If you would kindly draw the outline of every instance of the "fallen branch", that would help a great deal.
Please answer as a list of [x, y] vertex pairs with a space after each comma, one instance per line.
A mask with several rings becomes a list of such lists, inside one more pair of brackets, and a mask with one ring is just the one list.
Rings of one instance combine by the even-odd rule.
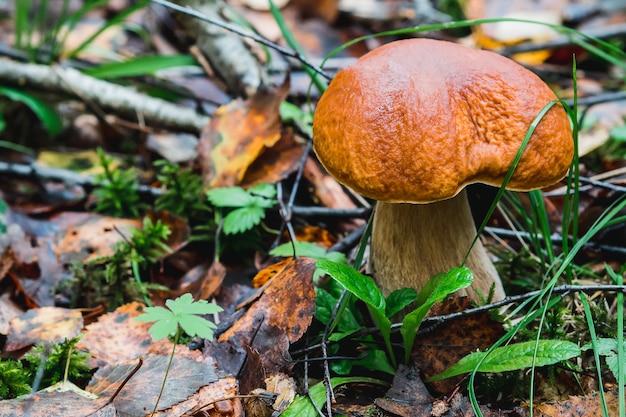
[[39, 92], [49, 92], [80, 99], [105, 111], [110, 112], [130, 120], [141, 121], [151, 127], [160, 127], [168, 129], [195, 133], [199, 133], [210, 120], [208, 116], [201, 115], [191, 109], [140, 93], [132, 89], [88, 76], [72, 68], [21, 63], [3, 59], [0, 63], [0, 84], [30, 89]]

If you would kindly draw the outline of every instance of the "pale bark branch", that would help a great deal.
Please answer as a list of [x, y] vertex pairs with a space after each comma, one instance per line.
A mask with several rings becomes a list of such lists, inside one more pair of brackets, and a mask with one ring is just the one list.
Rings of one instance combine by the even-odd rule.
[[149, 126], [189, 132], [199, 133], [210, 120], [208, 116], [202, 115], [191, 109], [140, 93], [132, 89], [88, 76], [75, 69], [56, 66], [49, 66], [14, 62], [3, 58], [0, 62], [0, 85], [11, 86], [42, 92], [55, 93], [82, 100], [103, 110], [133, 121], [140, 120]]

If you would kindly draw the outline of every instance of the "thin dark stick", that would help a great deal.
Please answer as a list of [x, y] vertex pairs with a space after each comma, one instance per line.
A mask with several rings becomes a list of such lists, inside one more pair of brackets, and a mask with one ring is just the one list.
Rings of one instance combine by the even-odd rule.
[[[552, 49], [572, 45], [575, 43], [567, 36], [560, 36], [554, 39], [541, 42], [529, 42], [508, 47], [497, 50], [495, 51], [504, 55], [510, 55], [518, 53], [536, 51], [546, 49]], [[626, 24], [619, 24], [611, 26], [587, 30], [583, 35], [594, 37], [600, 39], [609, 38], [626, 34]]]
[[[309, 379], [308, 375], [309, 363], [308, 351], [304, 353], [303, 367], [304, 367], [303, 383], [304, 385], [304, 391], [308, 398], [310, 402], [313, 406], [320, 417], [324, 417], [323, 413], [313, 399], [310, 393], [309, 384]], [[306, 341], [307, 341], [306, 345], [308, 346], [309, 337], [307, 332]]]
[[356, 218], [368, 218], [372, 212], [371, 208], [340, 209], [331, 208], [314, 206], [292, 206], [292, 213], [302, 217], [323, 217]]
[[[538, 295], [544, 290], [538, 290], [515, 296], [510, 296], [500, 301], [478, 307], [467, 309], [462, 311], [439, 316], [435, 316], [424, 318], [423, 322], [418, 334], [422, 334], [430, 332], [434, 326], [439, 326], [454, 319], [484, 312], [507, 305], [521, 302]], [[552, 293], [565, 295], [570, 292], [580, 292], [591, 293], [599, 291], [610, 292], [622, 292], [626, 294], [626, 285], [582, 285], [578, 286], [574, 285], [564, 285], [553, 288]], [[361, 337], [380, 332], [377, 327], [366, 328], [355, 334], [355, 337]], [[291, 354], [296, 355], [322, 348], [322, 342], [293, 352]], [[391, 326], [392, 330], [398, 331], [403, 323], [396, 323]]]
[[328, 416], [332, 416], [332, 404], [335, 400], [334, 392], [332, 386], [329, 366], [330, 362], [327, 350], [327, 342], [330, 335], [331, 327], [337, 317], [340, 308], [346, 298], [349, 294], [345, 288], [336, 303], [329, 319], [326, 325], [320, 342], [323, 360], [324, 378], [324, 384], [326, 388], [327, 399], [326, 403]]
[[328, 252], [336, 251], [337, 252], [342, 252], [344, 253], [353, 248], [358, 244], [365, 231], [367, 227], [367, 223], [363, 225], [346, 236], [340, 241], [328, 249]]
[[[425, 318], [422, 325], [438, 325], [451, 320], [465, 316], [488, 311], [492, 309], [515, 303], [521, 302], [541, 294], [544, 290], [537, 290], [530, 292], [514, 296], [509, 296], [504, 299], [497, 302], [474, 308], [469, 309], [459, 312], [452, 313], [445, 315]], [[552, 293], [557, 294], [565, 295], [571, 292], [579, 292], [590, 293], [599, 291], [608, 292], [622, 292], [626, 294], [626, 285], [564, 285], [553, 288]], [[401, 323], [393, 324], [391, 329], [400, 329]]]
[[[602, 244], [591, 241], [583, 245], [582, 250], [589, 249], [599, 250], [618, 255], [626, 255], [626, 247], [622, 247]], [[507, 229], [492, 227], [486, 227], [485, 231], [501, 237], [530, 239], [530, 235], [528, 232], [518, 231], [514, 231]], [[551, 236], [550, 239], [553, 244], [561, 245], [562, 241], [561, 236]], [[568, 240], [570, 244], [574, 241], [570, 237]]]
[[609, 182], [600, 181], [585, 177], [579, 177], [579, 181], [583, 183], [590, 184], [599, 187], [609, 189], [613, 191], [617, 191], [622, 193], [626, 193], [626, 187], [615, 185]]
[[189, 7], [183, 7], [165, 0], [151, 0], [152, 2], [209, 23], [227, 30], [243, 37], [251, 39], [263, 45], [273, 49], [281, 54], [295, 59], [307, 66], [320, 75], [329, 80], [333, 78], [320, 68], [310, 62], [296, 51], [278, 45], [252, 32], [244, 30], [240, 27], [212, 19], [200, 13]]

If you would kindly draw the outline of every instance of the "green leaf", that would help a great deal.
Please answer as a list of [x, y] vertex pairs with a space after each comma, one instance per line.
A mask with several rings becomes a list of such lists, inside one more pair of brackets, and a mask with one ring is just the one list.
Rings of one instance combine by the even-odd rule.
[[[598, 355], [605, 356], [606, 363], [610, 370], [613, 374], [616, 379], [618, 378], [618, 364], [618, 344], [617, 339], [607, 338], [600, 338], [596, 340], [597, 351], [598, 350]], [[593, 348], [592, 344], [588, 343], [581, 348], [583, 350], [588, 350]], [[624, 348], [626, 351], [626, 341], [624, 344]]]
[[386, 315], [390, 318], [401, 311], [406, 307], [416, 300], [417, 296], [417, 292], [412, 288], [404, 288], [392, 292], [386, 299]]
[[442, 373], [431, 377], [427, 381], [437, 381], [458, 375], [473, 372], [476, 368], [477, 372], [504, 372], [539, 366], [551, 365], [580, 355], [582, 349], [574, 343], [560, 340], [539, 340], [499, 347], [490, 352], [475, 352], [465, 357]]
[[196, 60], [191, 55], [159, 55], [157, 56], [145, 56], [132, 59], [128, 61], [115, 63], [105, 64], [84, 70], [84, 73], [93, 77], [103, 79], [111, 79], [123, 77], [130, 77], [155, 74], [157, 71], [173, 67], [190, 66], [197, 66]]
[[197, 336], [209, 339], [213, 339], [213, 329], [217, 328], [215, 324], [199, 316], [200, 315], [211, 314], [223, 311], [222, 308], [205, 300], [194, 301], [191, 294], [187, 293], [173, 300], [166, 300], [166, 305], [168, 309], [161, 307], [149, 307], [145, 308], [145, 312], [134, 319], [135, 321], [148, 322], [156, 322], [149, 330], [154, 342], [175, 334], [180, 328], [191, 337]]
[[296, 255], [299, 256], [308, 257], [316, 260], [325, 258], [326, 254], [326, 250], [315, 243], [309, 242], [294, 241], [292, 246], [292, 242], [288, 242], [280, 245], [273, 249], [268, 253], [272, 256], [281, 257], [289, 257], [294, 256], [293, 249], [295, 245]]
[[248, 189], [248, 193], [254, 195], [262, 197], [271, 200], [275, 198], [277, 193], [275, 185], [262, 183], [263, 184], [258, 184]]
[[353, 365], [357, 365], [362, 366], [370, 370], [383, 372], [392, 375], [396, 375], [396, 369], [390, 362], [384, 351], [377, 349], [371, 349], [365, 358], [354, 362]]
[[136, 321], [149, 322], [161, 321], [170, 319], [175, 315], [169, 310], [165, 308], [161, 307], [146, 307], [144, 310], [145, 312], [136, 318]]
[[[316, 308], [315, 317], [324, 324], [328, 324], [338, 299], [334, 297], [328, 292], [321, 288], [316, 288], [316, 299], [315, 297]], [[337, 328], [340, 333], [349, 334], [361, 329], [362, 327], [350, 309], [346, 307], [340, 315]]]
[[422, 289], [417, 297], [418, 308], [404, 317], [402, 324], [401, 329], [405, 350], [405, 362], [408, 363], [416, 334], [425, 316], [435, 303], [442, 301], [449, 295], [459, 290], [470, 286], [473, 281], [473, 273], [466, 267], [461, 267], [452, 269], [446, 273], [440, 273], [431, 278]]
[[226, 215], [224, 219], [223, 231], [226, 235], [241, 233], [251, 229], [255, 226], [258, 225], [265, 216], [265, 211], [260, 207], [254, 206], [245, 207], [236, 209]]
[[179, 321], [180, 326], [185, 333], [192, 336], [196, 336], [210, 340], [214, 339], [213, 338], [213, 331], [217, 326], [213, 323], [201, 317], [194, 315], [187, 315], [184, 319]]
[[346, 264], [338, 263], [323, 259], [317, 261], [317, 268], [324, 272], [343, 285], [347, 291], [351, 293], [366, 304], [371, 315], [380, 331], [388, 353], [393, 364], [395, 365], [395, 359], [393, 350], [391, 344], [391, 322], [385, 313], [386, 307], [385, 299], [381, 292], [372, 279], [360, 273]]
[[207, 197], [211, 203], [213, 205], [217, 207], [245, 207], [253, 202], [253, 198], [247, 191], [240, 187], [234, 186], [236, 187], [227, 187], [211, 189], [207, 193]]
[[288, 242], [280, 245], [270, 251], [269, 254], [273, 256], [282, 257], [289, 257], [294, 256], [294, 245], [295, 247], [296, 255], [299, 256], [308, 257], [317, 260], [324, 259], [339, 263], [346, 263], [346, 255], [340, 252], [328, 252], [322, 247], [312, 242], [306, 242], [296, 241], [292, 243]]
[[153, 340], [156, 341], [164, 339], [170, 336], [175, 335], [178, 330], [178, 321], [173, 317], [168, 318], [170, 319], [165, 319], [157, 321], [150, 327], [149, 332]]
[[340, 283], [351, 293], [374, 309], [384, 314], [386, 305], [384, 296], [371, 278], [360, 273], [353, 268], [347, 265], [323, 259], [317, 261], [317, 267]]
[[62, 122], [60, 117], [53, 108], [43, 101], [32, 95], [26, 93], [22, 91], [6, 87], [0, 87], [0, 95], [3, 95], [14, 101], [19, 101], [26, 105], [41, 121], [49, 133], [54, 136], [60, 133], [62, 129]]
[[622, 125], [614, 127], [610, 130], [610, 135], [612, 139], [618, 142], [626, 142], [626, 125]]

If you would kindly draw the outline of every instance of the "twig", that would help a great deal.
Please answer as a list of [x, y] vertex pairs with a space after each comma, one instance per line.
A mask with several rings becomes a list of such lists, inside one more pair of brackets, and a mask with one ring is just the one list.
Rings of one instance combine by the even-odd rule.
[[367, 224], [364, 224], [357, 229], [353, 231], [337, 243], [329, 248], [328, 252], [336, 251], [337, 252], [342, 252], [344, 253], [353, 248], [358, 244], [361, 238], [367, 227]]
[[583, 183], [594, 185], [594, 186], [604, 188], [623, 193], [626, 193], [626, 187], [615, 185], [611, 183], [602, 181], [595, 180], [591, 178], [583, 177], [579, 177], [579, 181]]
[[326, 396], [327, 394], [326, 403], [328, 416], [332, 416], [332, 404], [335, 400], [334, 392], [331, 381], [330, 370], [330, 361], [328, 356], [327, 347], [328, 336], [330, 336], [331, 326], [335, 321], [341, 307], [346, 299], [349, 295], [348, 291], [345, 288], [336, 303], [330, 317], [326, 325], [322, 336], [322, 340], [320, 341], [323, 361], [324, 377], [324, 384], [326, 388]]
[[[492, 227], [486, 227], [485, 231], [501, 237], [515, 238], [520, 237], [526, 239], [530, 239], [531, 235], [527, 232], [519, 231], [514, 231], [507, 229]], [[626, 248], [622, 247], [602, 244], [591, 241], [583, 245], [582, 250], [589, 249], [595, 249], [610, 253], [621, 255], [626, 255]], [[561, 236], [551, 236], [550, 239], [552, 243], [560, 245], [562, 242]], [[571, 236], [568, 240], [571, 245], [572, 241]]]
[[[83, 175], [69, 170], [58, 168], [42, 167], [35, 164], [25, 164], [9, 163], [0, 161], [0, 175], [13, 176], [25, 178], [31, 178], [37, 180], [47, 180], [59, 182], [69, 185], [78, 185], [83, 187], [88, 191], [92, 190], [96, 184], [94, 176]], [[162, 189], [139, 184], [136, 191], [140, 194], [149, 196], [153, 198], [163, 194]]]
[[320, 217], [333, 218], [337, 217], [342, 218], [368, 218], [372, 212], [371, 208], [340, 209], [331, 208], [314, 206], [294, 206], [292, 208], [292, 213], [302, 217]]
[[[544, 290], [538, 290], [514, 296], [509, 296], [504, 299], [494, 303], [488, 304], [482, 306], [440, 316], [428, 317], [423, 320], [423, 325], [439, 325], [447, 321], [466, 316], [488, 311], [497, 308], [507, 305], [520, 302], [532, 298], [541, 294]], [[557, 294], [565, 295], [571, 292], [581, 292], [590, 293], [599, 291], [608, 292], [621, 292], [626, 294], [626, 285], [568, 285], [557, 286], [553, 288], [552, 293]], [[401, 323], [393, 324], [391, 329], [400, 329]]]
[[274, 43], [250, 31], [244, 30], [240, 27], [212, 19], [188, 7], [183, 7], [174, 3], [164, 0], [151, 0], [152, 2], [176, 11], [196, 18], [232, 32], [240, 36], [251, 39], [263, 45], [273, 49], [283, 55], [295, 59], [299, 61], [327, 79], [332, 78], [320, 68], [316, 66], [297, 52]]
[[[529, 52], [547, 49], [553, 49], [566, 46], [573, 45], [571, 37], [564, 36], [560, 36], [556, 38], [542, 42], [529, 42], [516, 45], [495, 50], [495, 52], [505, 55], [510, 55], [525, 52]], [[613, 26], [590, 29], [583, 34], [583, 36], [589, 36], [601, 39], [619, 36], [626, 34], [626, 24], [618, 24]]]

